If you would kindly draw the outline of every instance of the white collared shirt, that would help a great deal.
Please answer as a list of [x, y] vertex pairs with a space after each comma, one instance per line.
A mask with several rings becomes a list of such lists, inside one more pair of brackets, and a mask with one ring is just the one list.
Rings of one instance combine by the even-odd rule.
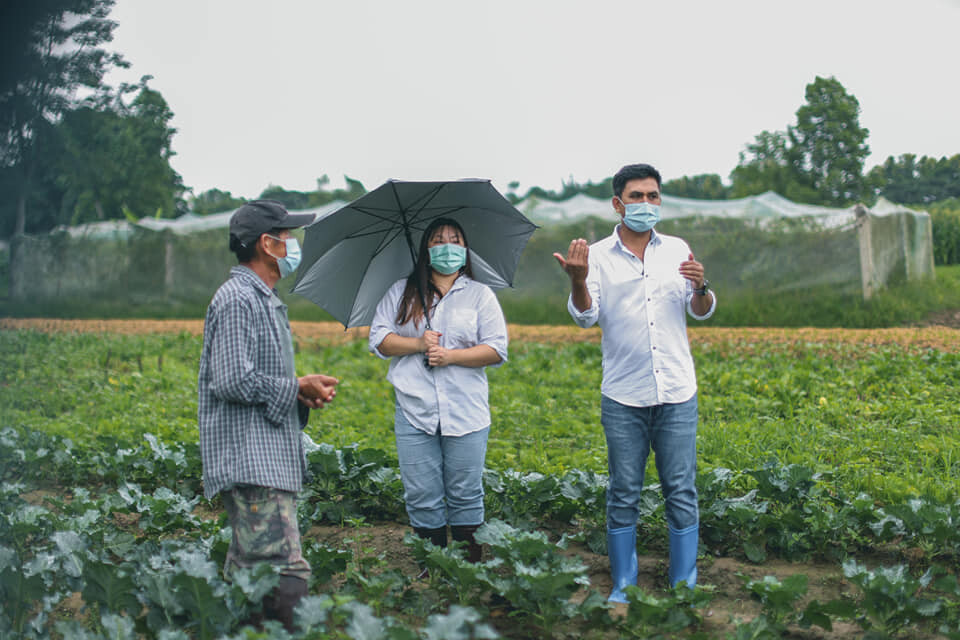
[[696, 377], [686, 332], [686, 313], [699, 320], [710, 318], [716, 307], [716, 294], [707, 313], [701, 317], [695, 314], [690, 304], [693, 294], [693, 285], [679, 273], [680, 263], [689, 259], [690, 248], [682, 239], [653, 232], [642, 261], [620, 241], [618, 225], [613, 234], [591, 245], [589, 255], [589, 269], [586, 283], [592, 302], [591, 307], [581, 313], [573, 304], [572, 295], [568, 301], [568, 309], [576, 324], [585, 328], [597, 323], [602, 329], [603, 377], [601, 389], [603, 395], [628, 406], [642, 407], [688, 401], [696, 391]]
[[[391, 358], [387, 379], [394, 386], [398, 404], [409, 422], [417, 428], [435, 434], [439, 425], [442, 435], [459, 436], [486, 428], [491, 423], [488, 399], [488, 384], [484, 367], [445, 366], [428, 369], [424, 362], [424, 352]], [[440, 346], [452, 349], [467, 348], [482, 344], [492, 347], [502, 359], [499, 365], [506, 361], [508, 340], [505, 319], [495, 295], [488, 286], [461, 275], [434, 307], [431, 317], [432, 329], [441, 333]], [[371, 352], [386, 360], [378, 348], [390, 332], [402, 337], [418, 337], [423, 335], [426, 326], [422, 319], [416, 327], [411, 320], [400, 326], [395, 320], [406, 282], [404, 278], [393, 284], [378, 305], [370, 328], [369, 345]]]

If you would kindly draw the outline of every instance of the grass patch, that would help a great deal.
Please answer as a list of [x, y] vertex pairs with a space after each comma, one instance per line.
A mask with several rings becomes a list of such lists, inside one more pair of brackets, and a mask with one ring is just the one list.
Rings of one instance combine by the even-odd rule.
[[[863, 491], [881, 500], [898, 500], [915, 494], [956, 501], [960, 487], [960, 353], [831, 343], [779, 344], [772, 341], [746, 347], [728, 341], [694, 345], [700, 388], [699, 462], [702, 474], [716, 468], [756, 468], [769, 459], [808, 466], [822, 474], [833, 489], [853, 495]], [[29, 331], [1, 331], [0, 336], [0, 424], [53, 433], [91, 444], [140, 439], [147, 432], [171, 441], [196, 442], [196, 377], [201, 339], [187, 334], [130, 336], [81, 334], [47, 335]], [[600, 345], [584, 343], [557, 345], [513, 342], [507, 365], [489, 371], [493, 423], [486, 462], [491, 468], [558, 473], [574, 468], [606, 473], [606, 449], [599, 419]], [[369, 354], [363, 340], [335, 346], [319, 341], [298, 344], [298, 371], [334, 374], [342, 380], [335, 403], [313, 414], [307, 431], [315, 440], [341, 447], [356, 443], [394, 453], [393, 392], [385, 378], [387, 363]], [[655, 480], [652, 459], [647, 474]]]

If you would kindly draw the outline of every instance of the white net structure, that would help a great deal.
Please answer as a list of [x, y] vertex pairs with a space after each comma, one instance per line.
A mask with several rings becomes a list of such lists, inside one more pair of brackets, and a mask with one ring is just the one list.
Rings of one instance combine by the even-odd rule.
[[[71, 227], [61, 227], [48, 234], [17, 237], [13, 248], [17, 257], [11, 264], [11, 296], [15, 299], [38, 301], [96, 296], [140, 303], [170, 301], [207, 302], [226, 277], [237, 259], [228, 246], [228, 226], [233, 210], [201, 216], [189, 213], [174, 219], [144, 218], [138, 221], [106, 221]], [[342, 207], [344, 202], [336, 201], [322, 207], [297, 212], [324, 216]]]
[[[867, 298], [877, 290], [892, 283], [934, 277], [930, 215], [882, 200], [870, 208], [859, 205], [843, 209], [798, 204], [771, 192], [736, 200], [708, 201], [664, 196], [659, 231], [683, 237], [707, 268], [712, 285], [726, 294], [763, 294], [822, 288]], [[144, 218], [136, 222], [110, 221], [59, 229], [47, 235], [17, 237], [14, 241], [10, 292], [13, 298], [38, 301], [96, 296], [142, 302], [173, 301], [206, 302], [237, 261], [228, 248], [227, 227], [232, 211], [206, 215], [187, 214], [175, 219]], [[551, 253], [564, 251], [572, 237], [586, 237], [593, 242], [610, 233], [618, 220], [610, 200], [579, 196], [560, 202], [528, 198], [516, 206], [542, 228], [534, 234], [522, 258], [510, 296], [544, 300], [564, 297], [569, 285]], [[320, 218], [337, 210], [346, 203], [337, 201], [308, 211]]]
[[[727, 200], [700, 200], [663, 195], [659, 230], [685, 238], [700, 261], [709, 267], [712, 281], [733, 291], [782, 292], [826, 286], [849, 293], [861, 292], [866, 299], [879, 289], [893, 282], [921, 280], [934, 277], [931, 219], [927, 212], [913, 210], [881, 199], [872, 207], [857, 205], [846, 208], [834, 208], [796, 203], [769, 191], [756, 196]], [[581, 194], [565, 201], [557, 202], [528, 198], [517, 205], [535, 223], [547, 227], [588, 222], [586, 231], [591, 241], [610, 233], [617, 220], [610, 199], [598, 199]]]

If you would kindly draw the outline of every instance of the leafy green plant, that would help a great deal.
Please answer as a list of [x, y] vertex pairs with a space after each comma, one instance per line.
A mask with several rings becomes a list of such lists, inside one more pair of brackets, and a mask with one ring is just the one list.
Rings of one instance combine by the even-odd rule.
[[608, 607], [600, 593], [593, 592], [578, 605], [569, 599], [578, 590], [589, 585], [585, 566], [579, 561], [561, 553], [557, 546], [550, 543], [542, 532], [519, 530], [500, 520], [490, 520], [475, 533], [476, 542], [487, 545], [495, 563], [499, 562], [499, 571], [485, 573], [491, 591], [503, 597], [520, 613], [532, 619], [548, 637], [556, 624], [561, 621], [582, 618], [596, 622], [602, 619], [598, 614]]
[[857, 622], [865, 629], [871, 632], [871, 637], [883, 638], [892, 636], [909, 624], [932, 618], [940, 612], [943, 605], [939, 599], [924, 598], [919, 594], [931, 583], [933, 576], [932, 571], [928, 571], [919, 578], [912, 577], [905, 565], [899, 565], [871, 570], [853, 560], [843, 563], [843, 574], [862, 591], [861, 607], [863, 613], [857, 617]]
[[683, 630], [698, 625], [703, 618], [698, 610], [707, 606], [713, 599], [712, 589], [700, 587], [691, 590], [684, 585], [658, 596], [648, 593], [636, 585], [629, 585], [624, 590], [628, 605], [626, 618], [617, 625], [621, 633], [640, 638], [664, 638]]

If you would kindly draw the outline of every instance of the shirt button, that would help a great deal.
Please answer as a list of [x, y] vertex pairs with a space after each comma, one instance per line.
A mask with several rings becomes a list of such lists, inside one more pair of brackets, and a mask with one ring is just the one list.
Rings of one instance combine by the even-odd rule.
[[652, 350], [656, 350], [657, 348], [658, 347], [654, 346], [653, 345]]

